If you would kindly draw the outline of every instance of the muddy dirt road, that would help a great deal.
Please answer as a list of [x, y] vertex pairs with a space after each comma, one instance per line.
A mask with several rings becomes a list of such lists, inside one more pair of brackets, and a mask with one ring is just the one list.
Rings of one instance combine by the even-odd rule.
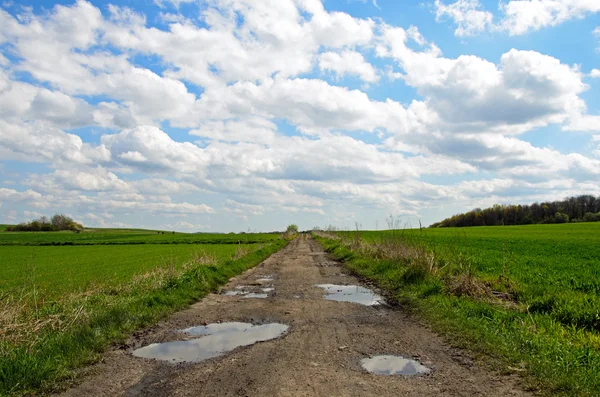
[[[475, 365], [459, 351], [446, 345], [439, 337], [398, 310], [377, 303], [377, 298], [367, 294], [358, 294], [367, 305], [324, 299], [325, 290], [315, 284], [357, 285], [359, 280], [344, 273], [341, 265], [329, 259], [314, 240], [305, 236], [292, 241], [290, 245], [255, 268], [230, 281], [221, 294], [213, 294], [155, 326], [131, 336], [127, 346], [107, 353], [103, 362], [93, 367], [80, 386], [65, 392], [65, 396], [398, 396], [527, 396], [518, 386], [515, 378], [491, 373]], [[361, 360], [378, 355], [398, 355], [415, 360], [432, 371], [428, 374], [412, 376], [383, 376], [369, 373], [361, 367]], [[278, 322], [278, 332], [286, 330], [281, 337], [237, 348], [223, 355], [194, 363], [177, 363], [183, 356], [196, 357], [218, 350], [231, 341], [232, 336], [264, 335], [262, 329], [248, 327]], [[200, 337], [176, 331], [218, 322], [238, 322], [251, 324], [222, 324], [220, 328], [244, 328], [241, 332]], [[168, 361], [134, 357], [134, 352], [139, 355], [164, 354]], [[342, 289], [340, 298], [354, 298], [349, 294], [360, 290]], [[168, 343], [174, 341], [204, 340], [198, 344]], [[200, 333], [217, 332], [210, 327], [200, 327]], [[328, 292], [339, 292], [340, 288], [332, 286]]]

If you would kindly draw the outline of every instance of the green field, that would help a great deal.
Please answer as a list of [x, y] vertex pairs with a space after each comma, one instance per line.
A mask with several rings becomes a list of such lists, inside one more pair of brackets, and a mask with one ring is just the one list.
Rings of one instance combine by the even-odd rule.
[[265, 259], [288, 243], [277, 234], [204, 234], [162, 233], [140, 230], [110, 230], [92, 229], [80, 233], [66, 232], [0, 232], [0, 394], [24, 394], [53, 391], [66, 385], [65, 380], [72, 379], [77, 368], [98, 360], [109, 345], [126, 337], [131, 331], [147, 325], [197, 300], [234, 276]]
[[[47, 298], [59, 297], [63, 294], [88, 290], [97, 285], [107, 286], [127, 282], [134, 274], [139, 274], [172, 264], [178, 269], [196, 255], [205, 254], [219, 259], [230, 258], [236, 253], [238, 246], [234, 244], [208, 244], [203, 246], [186, 244], [166, 245], [147, 244], [119, 246], [112, 245], [76, 246], [60, 246], [56, 247], [40, 246], [16, 246], [0, 247], [2, 258], [0, 270], [0, 291], [17, 291], [24, 286], [29, 286], [34, 282], [41, 295]], [[252, 249], [252, 246], [244, 248]]]
[[194, 234], [150, 231], [135, 229], [87, 229], [83, 232], [75, 233], [70, 231], [50, 232], [8, 232], [0, 233], [0, 246], [5, 245], [112, 245], [135, 244], [248, 244], [267, 242], [280, 238], [278, 234], [257, 233], [251, 234], [214, 234], [202, 233]]
[[599, 223], [573, 223], [575, 224], [425, 229], [370, 232], [336, 232], [333, 238], [320, 239], [329, 251], [345, 261], [348, 267], [360, 274], [372, 279], [429, 320], [434, 328], [448, 335], [452, 342], [482, 353], [502, 369], [525, 374], [530, 386], [545, 393], [560, 395], [597, 395], [600, 388], [600, 229]]

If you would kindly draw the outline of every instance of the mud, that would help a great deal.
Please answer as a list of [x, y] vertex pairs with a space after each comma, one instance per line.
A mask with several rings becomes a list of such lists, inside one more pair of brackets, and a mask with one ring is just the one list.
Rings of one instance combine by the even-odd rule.
[[[230, 281], [225, 290], [235, 290], [237, 286], [247, 286], [268, 275], [276, 275], [258, 288], [275, 288], [266, 299], [245, 299], [243, 295], [230, 296], [214, 294], [152, 327], [133, 334], [125, 345], [108, 352], [101, 363], [92, 367], [79, 386], [65, 392], [65, 396], [377, 396], [523, 396], [530, 395], [519, 388], [517, 376], [493, 373], [479, 366], [461, 351], [446, 344], [442, 339], [398, 308], [381, 305], [367, 306], [354, 303], [323, 299], [324, 290], [316, 284], [359, 285], [359, 280], [345, 273], [340, 264], [328, 258], [316, 242], [306, 236], [299, 238], [255, 268]], [[132, 351], [151, 344], [182, 341], [193, 339], [191, 327], [222, 322], [239, 322], [257, 325], [275, 323], [290, 326], [280, 338], [233, 349], [225, 354], [196, 363], [172, 363], [135, 357]], [[413, 358], [433, 371], [421, 376], [383, 376], [367, 372], [362, 366], [362, 359], [390, 355]]]

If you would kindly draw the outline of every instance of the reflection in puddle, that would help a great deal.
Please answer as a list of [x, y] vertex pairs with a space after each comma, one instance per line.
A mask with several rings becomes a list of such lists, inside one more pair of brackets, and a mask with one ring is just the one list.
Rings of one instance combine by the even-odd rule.
[[209, 324], [205, 326], [197, 326], [179, 330], [179, 332], [186, 333], [193, 336], [204, 335], [210, 335], [220, 333], [235, 332], [239, 332], [244, 331], [255, 326], [249, 323], [237, 322], [225, 322], [223, 323], [215, 323]]
[[189, 362], [197, 362], [222, 355], [241, 346], [246, 346], [280, 337], [289, 327], [283, 324], [276, 323], [260, 325], [254, 325], [246, 323], [233, 322], [233, 323], [210, 324], [206, 326], [193, 327], [181, 331], [193, 335], [205, 335], [200, 338], [190, 340], [151, 344], [134, 351], [133, 355], [137, 357], [164, 360], [174, 363]]
[[399, 356], [385, 355], [381, 355], [370, 358], [361, 359], [361, 363], [362, 367], [369, 372], [379, 375], [406, 375], [406, 376], [422, 374], [427, 374], [431, 372], [431, 369], [414, 360], [406, 359]]
[[268, 288], [261, 288], [261, 291], [269, 293], [267, 292], [270, 292], [274, 291], [274, 288], [270, 287]]
[[354, 285], [319, 284], [315, 286], [325, 289], [326, 294], [325, 299], [330, 300], [356, 303], [369, 306], [374, 306], [382, 303], [383, 298], [366, 288]]

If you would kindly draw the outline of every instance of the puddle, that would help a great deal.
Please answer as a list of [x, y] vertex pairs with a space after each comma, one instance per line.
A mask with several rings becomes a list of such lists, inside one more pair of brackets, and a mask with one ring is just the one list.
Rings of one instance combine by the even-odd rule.
[[416, 361], [397, 356], [387, 355], [382, 355], [369, 358], [362, 359], [361, 362], [362, 367], [369, 372], [379, 375], [403, 375], [407, 376], [425, 374], [429, 374], [432, 370]]
[[255, 293], [251, 292], [244, 295], [242, 296], [245, 298], [253, 298], [264, 299], [268, 297], [268, 294], [266, 293]]
[[240, 296], [244, 298], [256, 298], [263, 299], [268, 298], [268, 293], [269, 293], [275, 290], [275, 288], [269, 287], [261, 288], [254, 286], [240, 285], [242, 286], [236, 286], [234, 290], [227, 290], [221, 293], [222, 295], [229, 296]]
[[255, 298], [264, 299], [268, 298], [268, 293], [262, 293], [252, 292], [240, 290], [230, 290], [222, 293], [222, 295], [227, 296], [240, 296], [244, 298]]
[[256, 279], [256, 283], [263, 284], [270, 282], [274, 280], [274, 278], [270, 277], [266, 277], [262, 278]]
[[202, 337], [185, 341], [178, 341], [162, 343], [154, 343], [136, 350], [132, 354], [137, 357], [156, 359], [177, 363], [188, 362], [198, 362], [220, 356], [238, 347], [251, 345], [255, 343], [274, 339], [280, 337], [288, 330], [289, 326], [283, 324], [275, 323], [260, 325], [254, 325], [247, 323], [233, 322], [229, 323], [211, 324], [205, 326], [192, 327], [181, 331], [193, 335], [203, 335]]
[[383, 298], [372, 291], [366, 288], [354, 285], [319, 284], [315, 286], [325, 289], [326, 294], [325, 299], [330, 300], [356, 303], [369, 306], [373, 306], [382, 304]]
[[244, 295], [248, 294], [248, 292], [241, 290], [228, 290], [230, 291], [226, 291], [221, 295], [229, 296], [233, 296]]

